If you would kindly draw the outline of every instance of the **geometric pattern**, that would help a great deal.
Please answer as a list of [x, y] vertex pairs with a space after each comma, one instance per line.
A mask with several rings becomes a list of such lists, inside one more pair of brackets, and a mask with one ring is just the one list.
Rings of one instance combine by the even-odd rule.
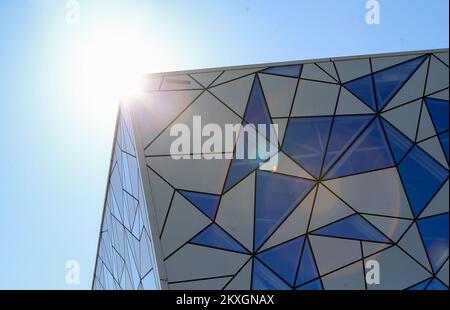
[[[98, 289], [117, 289], [121, 288], [281, 290], [388, 289], [435, 290], [448, 289], [449, 241], [449, 80], [448, 49], [423, 53], [410, 53], [235, 68], [194, 71], [190, 73], [156, 74], [149, 77], [155, 87], [148, 91], [149, 99], [139, 103], [123, 106], [119, 115], [93, 288]], [[167, 133], [171, 125], [191, 119], [193, 115], [202, 116], [202, 122], [256, 124], [278, 124], [279, 167], [263, 171], [258, 168], [268, 158], [242, 159], [172, 159], [168, 147], [172, 138]], [[381, 264], [381, 282], [378, 286], [365, 283], [365, 263], [373, 258]], [[138, 134], [131, 130], [131, 120], [122, 115], [128, 109], [138, 116], [133, 122]], [[149, 250], [152, 264], [143, 264], [142, 248]], [[144, 187], [153, 199], [146, 202], [142, 192]], [[148, 210], [155, 216], [150, 230]], [[174, 110], [160, 116], [156, 111], [170, 110], [171, 105]], [[142, 152], [136, 151], [136, 144], [142, 145]], [[148, 286], [150, 273], [154, 282]]]
[[136, 149], [131, 121], [129, 114], [125, 109], [121, 108], [119, 113], [110, 172], [105, 205], [100, 236], [93, 288], [98, 289], [160, 289], [158, 275], [146, 204], [143, 195], [143, 189], [137, 164]]

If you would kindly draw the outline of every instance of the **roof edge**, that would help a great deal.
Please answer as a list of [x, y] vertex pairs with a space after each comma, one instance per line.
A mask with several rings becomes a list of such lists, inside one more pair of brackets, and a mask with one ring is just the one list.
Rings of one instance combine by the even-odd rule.
[[363, 58], [378, 58], [409, 55], [430, 53], [449, 52], [449, 47], [445, 48], [434, 49], [424, 50], [409, 51], [397, 52], [390, 52], [374, 54], [365, 54], [361, 55], [345, 56], [325, 58], [301, 60], [289, 61], [282, 61], [278, 62], [266, 63], [243, 65], [239, 65], [219, 67], [210, 67], [202, 69], [197, 69], [174, 71], [161, 72], [144, 74], [144, 77], [147, 78], [157, 77], [171, 75], [178, 75], [196, 73], [203, 73], [220, 71], [229, 70], [233, 70], [257, 68], [262, 68], [274, 66], [279, 66], [300, 64], [304, 64], [325, 62], [334, 61], [353, 60]]

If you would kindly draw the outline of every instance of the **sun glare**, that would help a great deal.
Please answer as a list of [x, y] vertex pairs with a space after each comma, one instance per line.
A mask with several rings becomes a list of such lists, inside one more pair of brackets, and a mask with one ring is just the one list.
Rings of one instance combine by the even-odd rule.
[[76, 80], [79, 102], [83, 113], [92, 121], [96, 123], [107, 121], [111, 119], [111, 114], [114, 114], [121, 99], [128, 99], [139, 94], [142, 84], [144, 74], [153, 71], [163, 68], [166, 63], [167, 55], [162, 50], [162, 46], [155, 42], [149, 42], [134, 29], [123, 27], [109, 28], [92, 31], [78, 41], [75, 64]]

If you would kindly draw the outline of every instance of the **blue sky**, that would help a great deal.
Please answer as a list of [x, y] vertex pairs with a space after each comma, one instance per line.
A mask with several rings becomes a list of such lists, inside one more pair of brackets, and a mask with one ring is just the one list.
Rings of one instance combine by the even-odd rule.
[[[90, 289], [110, 156], [116, 111], [115, 104], [98, 106], [81, 95], [84, 86], [79, 74], [79, 51], [96, 45], [84, 46], [88, 37], [98, 29], [114, 38], [116, 29], [129, 29], [144, 46], [149, 58], [141, 61], [144, 71], [164, 71], [362, 54], [441, 48], [448, 48], [449, 32], [448, 0], [381, 0], [381, 24], [368, 26], [365, 22], [365, 0], [212, 1], [80, 0], [80, 25], [66, 24], [66, 0], [17, 0], [0, 3], [0, 266], [0, 289]], [[81, 269], [81, 283], [75, 287], [65, 284], [65, 262], [70, 259], [78, 259]], [[108, 73], [114, 74], [117, 67], [113, 64], [105, 66]]]

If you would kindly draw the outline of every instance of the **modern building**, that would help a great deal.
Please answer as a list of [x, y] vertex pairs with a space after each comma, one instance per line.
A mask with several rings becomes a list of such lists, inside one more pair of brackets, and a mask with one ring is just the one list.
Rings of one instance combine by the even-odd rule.
[[[300, 290], [331, 289], [449, 289], [449, 55], [446, 49], [439, 50], [313, 60], [156, 74], [147, 77], [145, 95], [121, 104], [118, 115], [93, 285], [93, 289], [296, 289]], [[269, 169], [264, 166], [268, 158], [236, 158], [234, 148], [208, 148], [206, 152], [219, 155], [211, 159], [199, 154], [192, 135], [194, 147], [185, 151], [186, 158], [176, 159], [170, 149], [176, 137], [170, 135], [175, 124], [186, 124], [195, 135], [194, 116], [201, 116], [203, 124], [215, 124], [225, 132], [225, 124], [255, 124], [278, 125], [276, 145], [277, 164]], [[203, 144], [208, 136], [199, 138]]]

